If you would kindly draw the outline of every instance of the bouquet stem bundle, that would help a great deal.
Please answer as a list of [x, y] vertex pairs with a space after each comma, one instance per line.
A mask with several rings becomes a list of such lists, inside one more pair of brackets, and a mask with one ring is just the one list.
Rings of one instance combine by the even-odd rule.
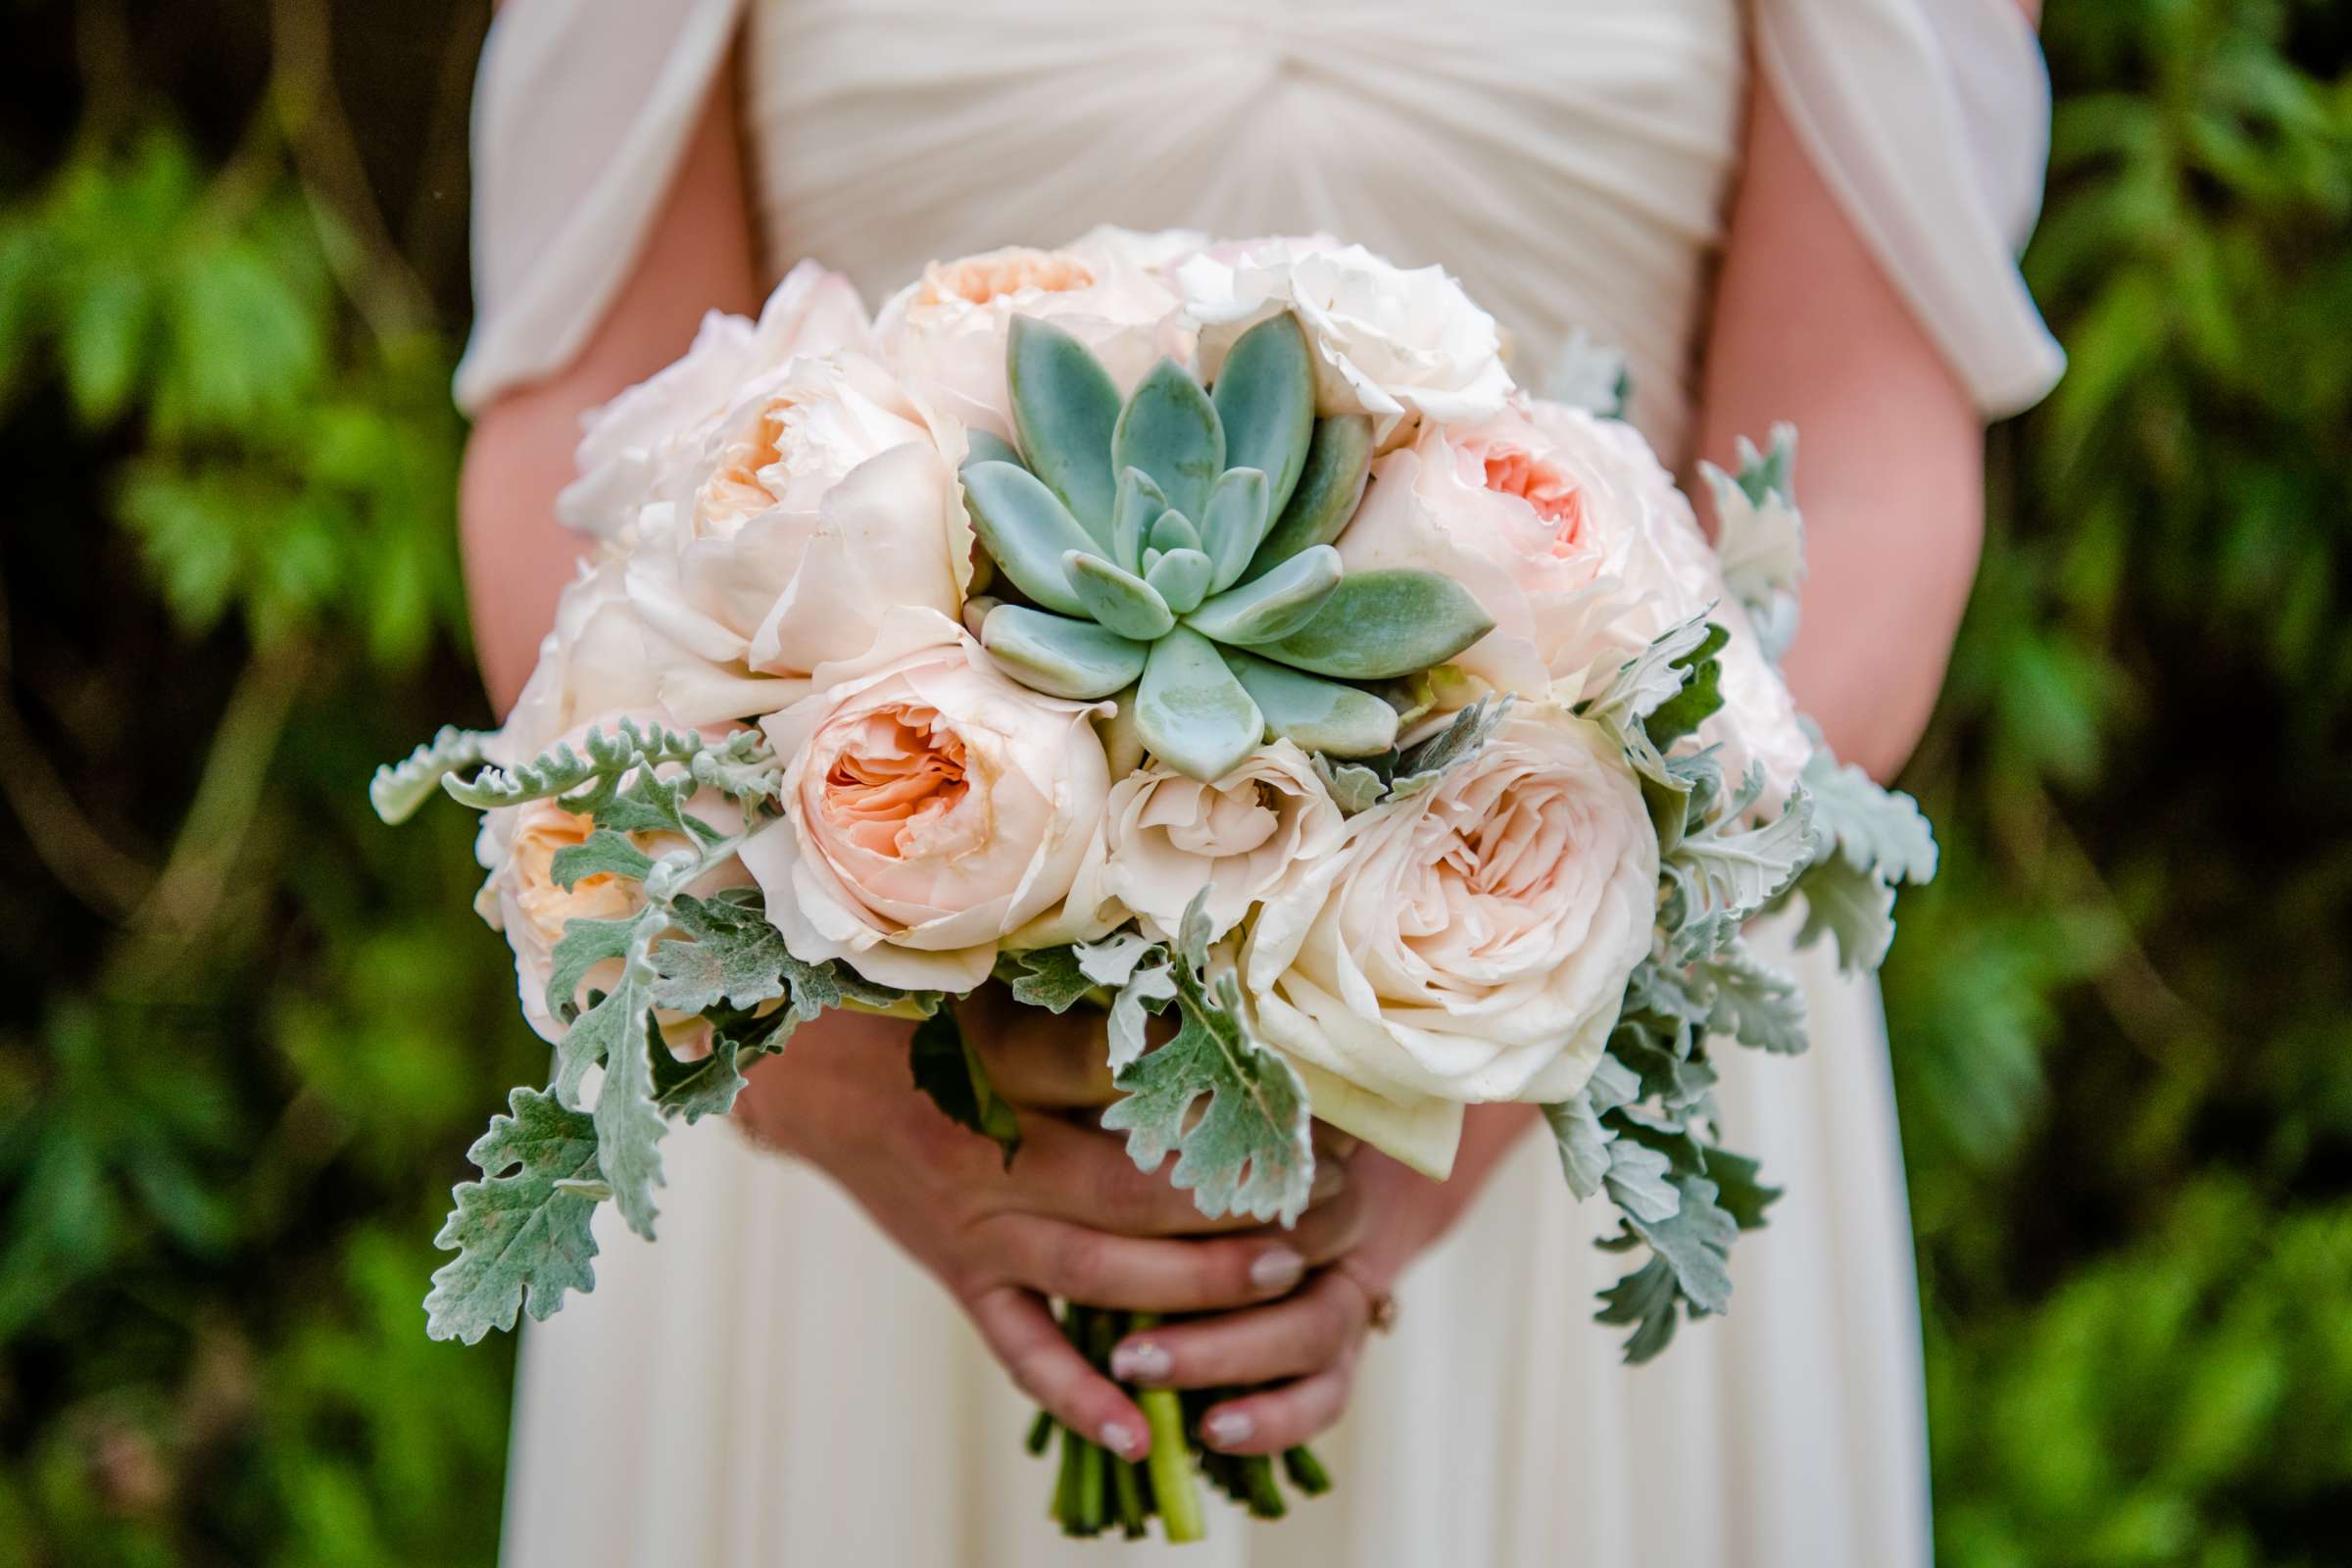
[[[1203, 1477], [1257, 1518], [1278, 1519], [1287, 1513], [1287, 1502], [1276, 1480], [1274, 1456], [1228, 1454], [1201, 1446], [1198, 1435], [1201, 1413], [1234, 1390], [1128, 1389], [1147, 1419], [1152, 1447], [1144, 1463], [1129, 1462], [1040, 1410], [1026, 1442], [1030, 1453], [1044, 1456], [1059, 1435], [1058, 1475], [1050, 1513], [1067, 1536], [1093, 1539], [1115, 1525], [1129, 1540], [1145, 1537], [1151, 1517], [1160, 1517], [1167, 1540], [1177, 1544], [1205, 1539], [1205, 1524], [1199, 1482]], [[1108, 1375], [1111, 1349], [1126, 1336], [1157, 1325], [1157, 1315], [1067, 1304], [1061, 1317], [1064, 1333], [1097, 1369]], [[1298, 1445], [1280, 1456], [1283, 1470], [1299, 1493], [1312, 1497], [1330, 1490], [1331, 1478], [1309, 1448]]]

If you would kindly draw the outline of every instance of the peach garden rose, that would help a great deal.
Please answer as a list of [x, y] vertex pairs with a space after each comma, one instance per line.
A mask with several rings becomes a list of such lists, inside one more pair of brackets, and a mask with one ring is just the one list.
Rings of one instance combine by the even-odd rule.
[[807, 699], [762, 722], [779, 755], [792, 759], [782, 778], [783, 816], [754, 835], [741, 852], [790, 951], [805, 962], [844, 961], [870, 981], [899, 988], [968, 991], [988, 977], [1003, 938], [1063, 899], [1103, 809], [1109, 783], [1104, 756], [1089, 720], [1104, 706], [1045, 698], [1006, 678], [955, 621], [928, 610], [904, 607], [889, 612], [875, 645], [862, 657], [819, 669]]

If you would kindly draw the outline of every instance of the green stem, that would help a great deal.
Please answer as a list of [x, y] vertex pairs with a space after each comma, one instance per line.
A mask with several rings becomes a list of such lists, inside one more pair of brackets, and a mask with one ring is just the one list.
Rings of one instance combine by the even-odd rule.
[[1080, 1452], [1086, 1442], [1065, 1426], [1062, 1430], [1059, 1471], [1052, 1513], [1065, 1534], [1077, 1535], [1079, 1475], [1082, 1463]]
[[1051, 1445], [1055, 1424], [1050, 1412], [1039, 1410], [1024, 1441], [1024, 1446], [1028, 1453], [1034, 1456], [1042, 1456]]
[[1144, 1489], [1139, 1470], [1135, 1464], [1113, 1456], [1111, 1460], [1110, 1475], [1117, 1517], [1127, 1539], [1140, 1539], [1146, 1535], [1148, 1514], [1144, 1498]]
[[[1151, 1439], [1148, 1465], [1154, 1495], [1169, 1543], [1182, 1544], [1205, 1540], [1205, 1527], [1200, 1498], [1193, 1472], [1192, 1447], [1185, 1424], [1180, 1395], [1171, 1389], [1135, 1390], [1135, 1398], [1146, 1419]], [[1157, 1314], [1138, 1313], [1132, 1321], [1131, 1332], [1144, 1331], [1158, 1325]]]
[[1309, 1447], [1302, 1445], [1287, 1449], [1282, 1457], [1285, 1470], [1293, 1485], [1308, 1496], [1320, 1495], [1332, 1490], [1332, 1482], [1329, 1474]]
[[1287, 1511], [1287, 1505], [1275, 1481], [1272, 1456], [1260, 1454], [1242, 1458], [1239, 1468], [1248, 1505], [1251, 1514], [1262, 1519], [1280, 1519]]

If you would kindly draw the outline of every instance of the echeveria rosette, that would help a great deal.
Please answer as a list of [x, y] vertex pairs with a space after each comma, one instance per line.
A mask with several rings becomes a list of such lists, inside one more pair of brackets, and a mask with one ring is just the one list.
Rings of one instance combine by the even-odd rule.
[[1314, 376], [1301, 327], [1285, 312], [1242, 334], [1209, 390], [1172, 360], [1162, 360], [1123, 400], [1108, 372], [1077, 339], [1045, 321], [1017, 318], [1008, 338], [1007, 374], [1019, 450], [976, 436], [961, 477], [975, 530], [1004, 581], [1026, 601], [975, 600], [966, 614], [988, 652], [1012, 678], [1051, 696], [1083, 701], [1119, 697], [1147, 749], [1165, 765], [1199, 780], [1215, 780], [1273, 738], [1341, 758], [1379, 755], [1396, 742], [1396, 710], [1358, 683], [1398, 679], [1444, 662], [1485, 635], [1493, 623], [1474, 598], [1447, 576], [1418, 569], [1348, 573], [1332, 544], [1350, 521], [1370, 466], [1371, 424], [1360, 414], [1316, 418]]

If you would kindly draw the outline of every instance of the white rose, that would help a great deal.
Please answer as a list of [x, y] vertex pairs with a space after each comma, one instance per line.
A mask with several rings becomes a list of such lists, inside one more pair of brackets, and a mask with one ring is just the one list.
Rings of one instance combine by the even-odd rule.
[[740, 402], [750, 384], [795, 357], [869, 347], [870, 331], [862, 304], [848, 280], [807, 261], [794, 269], [772, 292], [757, 321], [717, 311], [707, 314], [686, 355], [586, 416], [575, 456], [579, 476], [558, 499], [558, 515], [566, 525], [606, 538], [619, 538], [634, 523], [643, 505], [663, 489], [678, 467], [695, 460], [713, 426]]
[[[1710, 616], [1731, 635], [1720, 657], [1723, 706], [1698, 731], [1701, 744], [1720, 745], [1727, 778], [1735, 784], [1753, 766], [1762, 771], [1769, 809], [1783, 803], [1811, 756], [1812, 744], [1800, 722], [1794, 701], [1743, 607], [1728, 587], [1718, 559], [1687, 498], [1634, 426], [1558, 405], [1530, 401], [1527, 421], [1545, 441], [1544, 461], [1557, 466], [1583, 497], [1581, 545], [1598, 574], [1622, 586], [1625, 612], [1608, 629], [1634, 651], [1676, 623], [1713, 605]], [[1573, 658], [1615, 653], [1604, 641], [1590, 648], [1563, 644], [1572, 656], [1555, 659], [1554, 675], [1600, 679], [1598, 670], [1579, 675]]]
[[555, 625], [542, 641], [537, 662], [490, 751], [491, 760], [508, 767], [527, 762], [561, 738], [605, 715], [656, 708], [664, 672], [677, 662], [662, 639], [652, 634], [625, 592], [626, 558], [609, 549], [587, 564], [560, 595]]
[[1212, 940], [1231, 929], [1298, 863], [1317, 861], [1338, 847], [1346, 821], [1305, 753], [1288, 739], [1269, 743], [1213, 783], [1202, 783], [1155, 762], [1111, 785], [1102, 824], [1073, 883], [1068, 900], [1073, 915], [1095, 914], [1109, 906], [1135, 914], [1147, 936], [1172, 941], [1192, 898], [1205, 886]]
[[1498, 413], [1513, 385], [1502, 361], [1497, 325], [1441, 267], [1405, 270], [1356, 244], [1338, 248], [1328, 238], [1274, 238], [1204, 253], [1181, 263], [1174, 270], [1187, 312], [1201, 324], [1202, 373], [1211, 375], [1242, 331], [1285, 308], [1297, 312], [1316, 355], [1319, 414], [1360, 413], [1372, 416], [1381, 445], [1406, 438], [1411, 418], [1466, 423]]
[[741, 852], [790, 951], [808, 963], [840, 958], [870, 980], [895, 987], [966, 992], [988, 978], [1002, 938], [1062, 900], [1102, 816], [1109, 784], [1106, 760], [1089, 719], [1107, 707], [1046, 698], [1012, 682], [955, 621], [932, 611], [899, 606], [891, 611], [872, 649], [858, 659], [818, 669], [808, 698], [762, 722], [779, 754], [791, 759], [783, 780], [784, 815], [753, 835]]
[[[1067, 248], [1046, 251], [1015, 247], [926, 266], [923, 276], [887, 301], [877, 316], [876, 335], [894, 369], [920, 393], [965, 424], [1009, 439], [1013, 434], [1005, 373], [1006, 343], [1012, 318], [1024, 317], [1050, 321], [1089, 347], [1123, 390], [1133, 386], [1163, 356], [1191, 362], [1191, 335], [1171, 287], [1156, 275], [1150, 261], [1162, 247], [1126, 230], [1099, 229]], [[1190, 236], [1176, 236], [1164, 248], [1179, 250]]]
[[647, 622], [684, 654], [662, 687], [663, 705], [686, 722], [704, 723], [775, 711], [806, 693], [808, 674], [819, 664], [855, 657], [870, 646], [884, 611], [893, 604], [920, 605], [955, 616], [971, 578], [973, 540], [953, 467], [964, 452], [962, 430], [909, 395], [880, 364], [861, 354], [797, 359], [763, 381], [710, 431], [698, 460], [675, 476], [668, 496], [644, 509], [627, 570], [628, 593]]
[[1298, 866], [1253, 920], [1241, 961], [1260, 1036], [1299, 1063], [1319, 1113], [1437, 1177], [1449, 1169], [1463, 1102], [1560, 1100], [1580, 1089], [1603, 1051], [1631, 972], [1651, 947], [1660, 851], [1634, 773], [1598, 729], [1551, 706], [1523, 702], [1476, 753], [1420, 794], [1385, 803], [1351, 818], [1338, 853]]

